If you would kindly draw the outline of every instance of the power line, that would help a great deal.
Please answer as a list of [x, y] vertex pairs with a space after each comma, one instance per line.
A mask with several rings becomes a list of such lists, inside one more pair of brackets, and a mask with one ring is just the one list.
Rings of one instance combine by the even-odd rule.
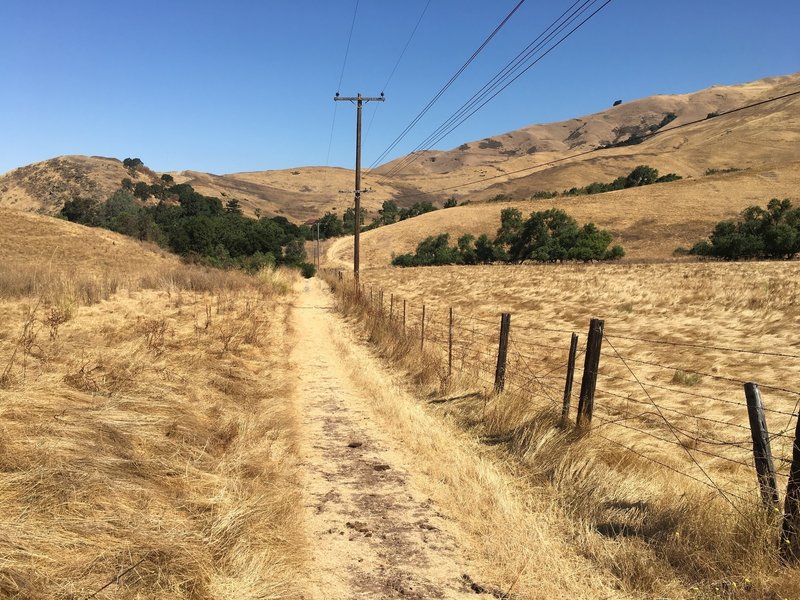
[[[425, 197], [434, 194], [460, 189], [476, 183], [481, 183], [539, 169], [608, 149], [608, 145], [595, 148], [535, 165], [503, 173], [498, 175], [469, 181], [459, 184], [440, 188], [424, 192], [402, 195], [403, 198]], [[744, 110], [800, 95], [800, 90], [743, 106], [727, 111], [719, 112], [716, 118]], [[709, 117], [705, 117], [667, 128], [661, 129], [645, 135], [640, 138], [642, 141], [685, 127], [707, 121]]]
[[[337, 87], [337, 92], [340, 91], [351, 44], [352, 37], [360, 0], [356, 0], [347, 42], [345, 54], [343, 60], [339, 81]], [[334, 106], [332, 122], [327, 153], [326, 156], [326, 166], [329, 166], [333, 138], [334, 134], [336, 117], [338, 105], [335, 102]]]
[[[590, 19], [612, 1], [607, 0], [598, 8], [535, 59], [532, 58], [557, 36], [589, 10], [598, 0], [577, 0], [552, 23], [534, 40], [441, 125], [413, 150], [400, 164], [395, 166], [384, 178], [397, 174], [419, 158], [414, 152], [427, 150], [443, 139], [499, 94], [562, 43]], [[581, 1], [583, 2], [579, 7], [575, 8]], [[531, 62], [525, 66], [527, 60]]]
[[359, 3], [360, 0], [356, 0], [350, 29], [343, 62], [339, 80], [337, 87], [337, 92], [341, 91], [341, 86], [344, 74], [348, 56], [357, 15]]
[[481, 44], [466, 61], [448, 81], [423, 108], [411, 122], [379, 156], [372, 164], [370, 168], [379, 162], [405, 137], [446, 91], [475, 59], [522, 5], [526, 0], [520, 0], [515, 6], [506, 16], [501, 22]]
[[[427, 0], [427, 1], [420, 14], [394, 66], [381, 90], [382, 92], [386, 92], [389, 85], [395, 73], [412, 41], [423, 18], [432, 0]], [[364, 144], [366, 145], [372, 125], [376, 115], [379, 105], [376, 104], [373, 110], [364, 138]]]

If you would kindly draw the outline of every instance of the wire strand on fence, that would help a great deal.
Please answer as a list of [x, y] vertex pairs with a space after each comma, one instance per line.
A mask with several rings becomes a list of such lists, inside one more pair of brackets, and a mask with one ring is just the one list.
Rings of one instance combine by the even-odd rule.
[[[692, 454], [690, 450], [681, 445], [681, 447], [708, 480], [717, 490], [723, 498], [731, 504], [738, 512], [738, 508], [731, 502], [722, 488], [718, 486], [704, 468], [699, 463]], [[652, 399], [646, 389], [642, 385], [641, 389], [650, 400], [664, 422], [679, 442], [680, 441], [677, 435], [672, 428], [671, 425], [660, 410], [658, 406]], [[623, 363], [630, 372], [633, 377], [640, 383], [639, 379], [623, 357], [618, 352], [611, 341], [606, 339], [609, 345], [617, 356], [619, 356]]]
[[800, 355], [786, 353], [765, 351], [758, 351], [720, 346], [708, 345], [684, 342], [676, 342], [664, 340], [640, 338], [631, 336], [626, 336], [615, 334], [609, 338], [636, 341], [647, 343], [709, 350], [730, 352], [747, 354], [785, 358], [800, 359]]
[[[718, 491], [717, 486], [691, 474], [681, 471], [663, 462], [642, 453], [622, 443], [605, 436], [597, 432], [597, 436], [613, 444], [621, 447], [633, 454], [645, 460], [652, 462], [677, 474], [693, 480], [703, 485]], [[748, 501], [741, 496], [733, 493], [729, 493], [729, 497], [735, 498], [742, 502]], [[728, 500], [728, 503], [738, 511], [733, 503]]]
[[[594, 415], [606, 425], [611, 425], [621, 427], [655, 439], [663, 443], [679, 447], [688, 450], [680, 440], [675, 441], [663, 438], [650, 431], [626, 425], [622, 421], [605, 419], [598, 415]], [[698, 448], [693, 448], [692, 451], [708, 456], [729, 462], [733, 464], [750, 468], [751, 464]], [[695, 441], [694, 438], [689, 437], [689, 441]], [[696, 461], [692, 461], [698, 466], [701, 466]]]
[[[668, 370], [679, 370], [685, 373], [693, 374], [706, 377], [713, 379], [735, 383], [743, 386], [747, 381], [730, 377], [708, 373], [687, 368], [666, 365], [659, 363], [629, 358], [624, 360], [618, 353], [616, 356], [608, 355], [603, 355], [608, 358], [619, 360], [623, 362], [652, 366]], [[800, 391], [766, 384], [759, 384], [760, 388], [783, 392], [792, 395], [800, 396]], [[794, 413], [784, 413], [782, 414], [792, 414], [792, 416], [798, 416]], [[739, 405], [744, 403], [735, 403]]]

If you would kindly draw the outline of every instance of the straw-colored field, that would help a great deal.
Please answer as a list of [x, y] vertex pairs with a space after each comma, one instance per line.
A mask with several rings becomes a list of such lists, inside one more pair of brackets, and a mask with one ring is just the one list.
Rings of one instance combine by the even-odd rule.
[[[456, 367], [470, 369], [477, 363], [491, 385], [501, 311], [512, 313], [510, 385], [524, 387], [536, 404], [561, 403], [570, 332], [577, 332], [584, 344], [590, 318], [605, 319], [605, 336], [596, 404], [596, 428], [615, 440], [710, 484], [698, 464], [711, 471], [713, 483], [740, 496], [752, 493], [756, 485], [742, 382], [752, 381], [761, 384], [779, 470], [786, 474], [794, 425], [793, 417], [800, 395], [772, 388], [800, 389], [795, 383], [800, 369], [800, 346], [794, 332], [800, 319], [800, 266], [796, 263], [721, 263], [453, 267], [367, 270], [361, 277], [368, 289], [383, 290], [387, 309], [394, 293], [394, 315], [400, 315], [402, 299], [406, 300], [408, 326], [419, 326], [422, 304], [426, 304], [427, 336], [444, 346], [448, 323], [447, 307], [455, 308]], [[580, 359], [575, 394], [580, 385]]]
[[0, 596], [12, 598], [285, 598], [298, 594], [295, 583], [306, 553], [297, 477], [295, 416], [288, 402], [285, 323], [292, 280], [274, 274], [261, 280], [189, 267], [120, 236], [30, 215], [8, 213], [2, 222], [3, 258], [0, 270], [0, 498], [3, 535], [0, 539]]

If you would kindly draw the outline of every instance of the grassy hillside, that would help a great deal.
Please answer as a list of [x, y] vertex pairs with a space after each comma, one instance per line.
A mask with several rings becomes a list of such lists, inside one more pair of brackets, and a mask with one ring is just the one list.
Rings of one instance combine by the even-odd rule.
[[260, 278], [190, 267], [119, 235], [34, 215], [3, 209], [0, 222], [0, 398], [2, 528], [7, 533], [0, 542], [0, 596], [26, 598], [148, 597], [169, 598], [293, 597], [304, 554], [296, 470], [294, 416], [287, 401], [284, 323], [291, 280], [275, 274]]
[[[722, 219], [733, 218], [749, 205], [764, 205], [771, 197], [790, 198], [796, 205], [800, 200], [800, 161], [776, 167], [713, 175], [593, 195], [539, 200], [479, 203], [442, 210], [367, 232], [362, 237], [362, 268], [388, 266], [393, 255], [413, 251], [419, 241], [428, 236], [445, 232], [450, 234], [452, 242], [465, 233], [495, 235], [500, 223], [499, 215], [502, 208], [517, 207], [524, 215], [551, 207], [561, 208], [582, 223], [591, 221], [615, 234], [615, 243], [622, 244], [626, 252], [626, 260], [671, 260], [673, 250], [679, 246], [689, 247], [710, 232], [716, 222]], [[346, 267], [352, 264], [352, 238], [343, 238], [332, 243], [328, 255], [332, 265]]]
[[[779, 167], [797, 159], [796, 147], [800, 137], [800, 97], [795, 97], [712, 119], [657, 136], [640, 144], [606, 149], [572, 160], [571, 155], [618, 143], [648, 131], [669, 120], [662, 130], [800, 89], [800, 73], [731, 86], [717, 86], [691, 94], [652, 97], [631, 101], [601, 112], [563, 122], [537, 125], [462, 144], [453, 150], [420, 152], [416, 161], [394, 174], [391, 170], [405, 159], [398, 159], [364, 174], [364, 186], [374, 191], [363, 196], [364, 207], [373, 214], [387, 198], [405, 207], [423, 199], [441, 202], [453, 194], [460, 200], [484, 200], [503, 193], [523, 200], [537, 191], [561, 190], [598, 181], [610, 181], [639, 164], [651, 164], [663, 173], [676, 172], [685, 177], [698, 177], [712, 168], [764, 169], [765, 165]], [[354, 174], [348, 169], [321, 167], [300, 167], [295, 169], [216, 175], [187, 170], [172, 174], [178, 182], [187, 182], [202, 193], [240, 200], [247, 213], [258, 211], [265, 216], [282, 215], [299, 222], [321, 216], [328, 211], [341, 213], [352, 204], [352, 191]], [[0, 177], [0, 206], [53, 214], [74, 194], [105, 200], [127, 174], [119, 160], [94, 157], [66, 156], [16, 169]], [[143, 171], [133, 180], [150, 183], [153, 175]], [[536, 168], [552, 161], [561, 161], [549, 167]]]

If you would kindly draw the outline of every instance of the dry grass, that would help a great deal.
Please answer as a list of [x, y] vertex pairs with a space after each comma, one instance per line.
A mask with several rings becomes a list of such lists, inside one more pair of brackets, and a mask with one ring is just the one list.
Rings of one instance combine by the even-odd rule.
[[18, 255], [0, 271], [0, 474], [3, 536], [0, 540], [0, 596], [27, 598], [282, 598], [298, 596], [296, 579], [304, 566], [304, 536], [295, 451], [296, 421], [288, 399], [285, 324], [292, 275], [266, 272], [260, 278], [183, 266], [171, 261], [139, 269], [143, 250], [125, 257], [111, 276], [88, 269], [82, 274], [62, 265], [20, 268], [26, 261]]
[[[462, 317], [467, 313], [493, 322], [500, 309], [513, 311], [512, 330], [539, 325], [582, 332], [590, 315], [607, 316], [607, 335], [621, 334], [678, 341], [695, 340], [699, 330], [720, 345], [742, 345], [763, 351], [793, 346], [784, 325], [797, 319], [798, 294], [793, 264], [706, 265], [678, 264], [559, 268], [428, 269], [369, 271], [367, 282], [413, 301], [408, 307], [409, 341], [400, 334], [397, 307], [393, 326], [366, 316], [363, 309], [345, 301], [344, 310], [368, 322], [368, 336], [390, 360], [398, 361], [426, 389], [437, 417], [477, 437], [486, 447], [475, 454], [491, 453], [530, 487], [531, 506], [540, 528], [537, 535], [514, 508], [515, 528], [498, 522], [480, 493], [463, 502], [467, 522], [492, 522], [494, 533], [472, 539], [502, 585], [519, 576], [515, 589], [522, 597], [539, 597], [542, 576], [565, 584], [574, 565], [559, 554], [558, 540], [563, 539], [596, 569], [603, 581], [623, 596], [661, 598], [791, 598], [800, 595], [800, 579], [777, 565], [777, 519], [760, 508], [752, 468], [693, 453], [718, 484], [743, 496], [730, 504], [706, 484], [684, 450], [651, 438], [653, 432], [669, 440], [669, 431], [657, 416], [613, 425], [596, 422], [592, 435], [584, 438], [557, 426], [561, 406], [553, 405], [545, 387], [529, 384], [525, 393], [511, 391], [491, 398], [487, 371], [456, 360], [456, 376], [448, 379], [445, 358], [431, 338], [426, 356], [419, 355], [419, 330], [410, 328], [423, 297], [435, 319], [425, 327], [431, 336], [443, 336], [445, 308], [451, 302]], [[720, 350], [677, 349], [633, 342], [623, 350], [626, 355], [671, 363], [686, 361], [691, 368], [742, 377], [774, 375], [774, 364], [749, 355], [745, 361]], [[678, 394], [660, 394], [653, 399], [666, 408], [679, 407], [689, 415], [707, 416], [726, 423], [747, 425], [745, 407], [699, 401], [688, 403]], [[547, 333], [534, 331], [523, 338], [564, 347], [557, 357], [545, 351], [536, 360], [537, 373], [560, 361], [567, 350], [568, 336], [550, 341]], [[596, 415], [655, 412], [632, 403], [612, 405], [612, 397], [599, 394]], [[743, 403], [741, 389], [734, 385], [734, 395], [709, 387], [705, 380], [683, 388]], [[641, 380], [674, 387], [675, 368], [660, 375], [635, 366]], [[747, 460], [748, 448], [723, 450], [695, 441], [694, 450], [713, 449], [715, 454]], [[545, 549], [529, 562], [516, 559], [513, 552], [527, 546]], [[705, 438], [731, 433], [732, 427], [706, 422]], [[666, 412], [674, 422], [695, 432], [701, 421]], [[769, 408], [782, 404], [790, 412], [794, 403], [765, 391]], [[470, 489], [469, 484], [454, 475], [453, 490]], [[600, 364], [606, 375], [616, 376], [607, 357]], [[479, 346], [482, 336], [469, 334], [467, 346]], [[775, 454], [785, 453], [791, 447], [776, 441]], [[613, 310], [625, 302], [633, 304], [633, 311]], [[786, 424], [772, 417], [773, 432]], [[510, 541], [505, 552], [494, 538]], [[408, 437], [412, 439], [435, 435], [427, 431]], [[563, 381], [553, 386], [556, 401]], [[630, 423], [643, 433], [620, 427]], [[674, 290], [674, 297], [665, 297], [663, 289]]]
[[[367, 232], [361, 238], [361, 268], [389, 266], [393, 255], [414, 251], [418, 243], [427, 236], [449, 233], [452, 245], [464, 232], [478, 236], [484, 232], [493, 238], [499, 227], [501, 209], [515, 206], [526, 216], [533, 212], [555, 207], [565, 211], [580, 223], [591, 222], [614, 233], [616, 243], [622, 244], [626, 252], [625, 261], [673, 260], [673, 252], [678, 246], [689, 247], [707, 236], [719, 220], [736, 218], [746, 207], [753, 205], [765, 206], [772, 197], [789, 198], [796, 206], [800, 201], [797, 192], [800, 181], [800, 163], [793, 162], [778, 166], [765, 166], [722, 176], [696, 178], [594, 195], [564, 198], [476, 204], [437, 211]], [[328, 253], [329, 265], [337, 267], [352, 264], [352, 237], [345, 237], [333, 242]]]

